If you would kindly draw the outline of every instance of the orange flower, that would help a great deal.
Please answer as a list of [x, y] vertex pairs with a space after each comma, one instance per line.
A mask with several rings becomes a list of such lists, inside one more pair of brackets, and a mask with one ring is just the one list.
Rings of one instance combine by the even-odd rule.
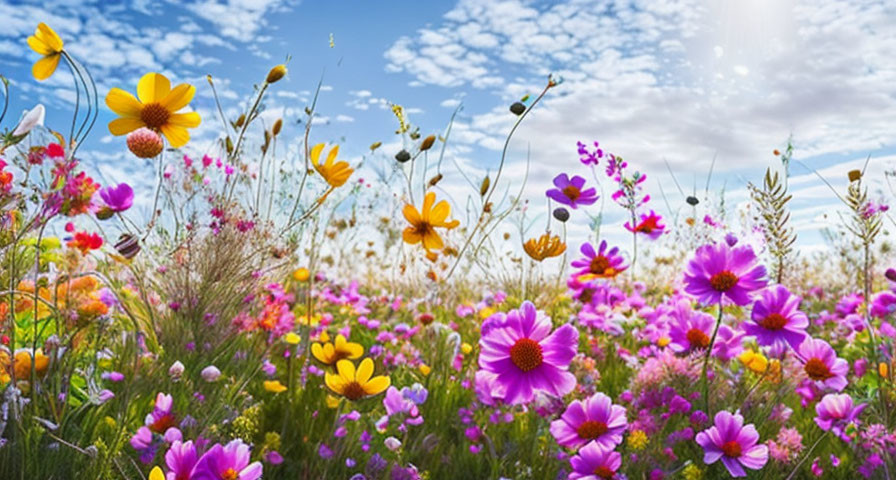
[[566, 249], [565, 243], [561, 241], [559, 237], [553, 236], [549, 233], [546, 233], [537, 239], [533, 238], [526, 241], [523, 247], [528, 256], [537, 261], [541, 262], [547, 258], [556, 257], [562, 254]]
[[419, 212], [413, 205], [407, 204], [403, 210], [404, 217], [411, 224], [403, 232], [403, 240], [410, 245], [421, 243], [427, 251], [442, 249], [444, 245], [441, 237], [435, 228], [453, 229], [459, 225], [459, 220], [446, 221], [451, 212], [449, 203], [444, 200], [436, 203], [436, 195], [432, 192], [428, 192], [425, 196], [422, 208]]

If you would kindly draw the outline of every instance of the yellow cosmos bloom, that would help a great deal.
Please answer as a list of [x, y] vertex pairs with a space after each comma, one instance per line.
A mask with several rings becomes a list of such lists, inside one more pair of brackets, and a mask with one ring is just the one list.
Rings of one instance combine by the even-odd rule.
[[376, 395], [384, 391], [390, 386], [391, 382], [389, 376], [380, 376], [372, 377], [374, 370], [373, 361], [369, 358], [364, 358], [356, 369], [353, 363], [349, 360], [340, 360], [337, 364], [337, 374], [327, 373], [324, 380], [329, 389], [349, 400], [355, 401], [367, 396]]
[[412, 204], [406, 205], [403, 210], [404, 217], [411, 224], [403, 232], [403, 240], [410, 245], [421, 243], [426, 250], [441, 250], [444, 245], [441, 237], [434, 228], [453, 229], [459, 225], [459, 220], [446, 221], [450, 213], [450, 206], [447, 201], [443, 200], [437, 203], [435, 193], [429, 191], [425, 196], [422, 208], [419, 212]]
[[264, 381], [263, 384], [266, 391], [274, 393], [280, 393], [287, 390], [287, 387], [283, 385], [280, 381], [276, 380], [271, 381]]
[[753, 350], [746, 350], [738, 356], [739, 360], [750, 370], [758, 374], [764, 373], [768, 367], [768, 359], [761, 353], [754, 352]]
[[199, 126], [201, 119], [197, 112], [175, 113], [187, 106], [194, 96], [196, 87], [188, 84], [180, 84], [172, 89], [168, 78], [158, 73], [148, 73], [139, 80], [137, 87], [137, 98], [122, 89], [112, 88], [106, 96], [106, 105], [121, 117], [109, 123], [109, 132], [117, 136], [124, 135], [142, 127], [163, 133], [172, 147], [177, 148], [186, 144], [190, 137], [187, 128], [194, 128]]
[[292, 276], [296, 281], [303, 282], [307, 281], [310, 277], [310, 272], [307, 268], [301, 267], [292, 272]]
[[556, 257], [562, 254], [566, 249], [565, 243], [557, 236], [553, 236], [549, 233], [546, 233], [537, 239], [533, 238], [525, 242], [523, 246], [526, 254], [534, 260], [541, 262], [547, 258]]
[[301, 336], [300, 336], [293, 332], [288, 332], [290, 333], [285, 334], [283, 338], [286, 343], [292, 345], [297, 345], [301, 340]]
[[165, 476], [161, 468], [157, 466], [151, 470], [151, 471], [149, 475], [148, 480], [165, 480]]
[[32, 49], [43, 57], [34, 64], [32, 69], [32, 73], [35, 79], [42, 81], [50, 77], [55, 71], [59, 63], [63, 50], [63, 42], [53, 29], [41, 22], [37, 27], [34, 34], [27, 39], [27, 43]]
[[334, 343], [327, 342], [322, 345], [319, 343], [312, 344], [311, 349], [313, 356], [321, 362], [328, 365], [332, 365], [344, 359], [356, 359], [361, 357], [365, 351], [361, 344], [352, 342], [348, 342], [344, 336], [340, 334], [336, 338]]
[[325, 144], [320, 143], [311, 148], [310, 156], [313, 166], [329, 185], [334, 188], [342, 186], [354, 171], [347, 162], [342, 161], [336, 162], [336, 158], [339, 151], [339, 146], [337, 145], [330, 150], [324, 163], [320, 163], [320, 156]]

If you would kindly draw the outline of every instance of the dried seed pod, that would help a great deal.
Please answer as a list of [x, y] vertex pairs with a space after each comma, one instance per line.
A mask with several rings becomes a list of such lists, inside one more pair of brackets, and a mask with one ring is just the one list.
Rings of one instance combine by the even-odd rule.
[[283, 121], [281, 117], [280, 119], [276, 120], [273, 126], [271, 131], [274, 136], [277, 136], [281, 132], [283, 124]]
[[862, 172], [861, 171], [856, 169], [857, 170], [852, 170], [848, 172], [848, 177], [850, 182], [854, 182], [860, 180], [862, 176]]
[[378, 141], [370, 145], [370, 147], [369, 147], [371, 151], [374, 151], [379, 148], [382, 144], [382, 142]]
[[410, 153], [405, 150], [402, 150], [395, 155], [395, 159], [400, 163], [404, 163], [410, 160], [411, 158]]
[[234, 146], [232, 141], [230, 137], [228, 136], [225, 141], [226, 151], [227, 149], [228, 154], [232, 154], [234, 149]]
[[481, 196], [485, 196], [489, 189], [490, 185], [490, 180], [489, 176], [486, 176], [483, 180], [480, 186], [479, 192]]
[[568, 210], [563, 207], [559, 207], [553, 210], [553, 214], [554, 218], [561, 222], [565, 222], [569, 219], [570, 215]]
[[430, 135], [424, 139], [420, 146], [420, 152], [428, 150], [432, 147], [434, 143], [436, 138], [435, 135]]
[[233, 124], [234, 128], [238, 128], [242, 127], [245, 122], [246, 118], [246, 114], [241, 114], [238, 118]]
[[510, 111], [516, 115], [520, 115], [525, 112], [526, 108], [526, 106], [521, 102], [514, 102], [510, 107]]
[[287, 73], [287, 69], [285, 65], [281, 64], [272, 68], [269, 72], [266, 79], [266, 83], [271, 84], [276, 82], [282, 79]]
[[694, 206], [695, 206], [699, 204], [699, 200], [694, 196], [688, 196], [686, 199], [686, 201], [689, 205]]
[[441, 172], [430, 179], [428, 183], [430, 187], [434, 187], [435, 186], [442, 180], [443, 176]]

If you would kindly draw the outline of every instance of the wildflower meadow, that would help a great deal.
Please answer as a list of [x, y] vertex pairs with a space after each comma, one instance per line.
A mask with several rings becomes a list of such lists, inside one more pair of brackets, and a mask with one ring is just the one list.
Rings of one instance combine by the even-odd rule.
[[[454, 117], [446, 114], [442, 129], [428, 131], [412, 123], [407, 108], [390, 103], [388, 133], [355, 159], [339, 149], [359, 140], [317, 133], [319, 87], [303, 110], [298, 135], [285, 139], [284, 120], [264, 121], [264, 105], [288, 76], [308, 76], [308, 69], [292, 58], [256, 74], [255, 85], [227, 85], [245, 96], [242, 101], [219, 94], [222, 82], [211, 75], [193, 84], [174, 73], [147, 71], [134, 83], [105, 88], [69, 46], [82, 40], [60, 36], [49, 22], [36, 24], [22, 49], [30, 49], [30, 83], [66, 80], [75, 105], [54, 125], [41, 104], [18, 116], [4, 107], [0, 120], [0, 479], [256, 480], [261, 479], [439, 479], [548, 480], [896, 478], [896, 265], [888, 232], [896, 226], [877, 182], [864, 168], [841, 172], [844, 190], [819, 173], [816, 182], [839, 205], [827, 250], [802, 251], [791, 217], [794, 140], [765, 148], [774, 161], [745, 180], [749, 208], [738, 213], [725, 203], [725, 191], [708, 187], [672, 200], [648, 194], [659, 172], [644, 171], [641, 161], [594, 137], [555, 146], [555, 155], [569, 160], [535, 202], [522, 200], [529, 173], [507, 165], [522, 124], [538, 113], [543, 101], [568, 86], [560, 75], [543, 76], [542, 89], [501, 108], [506, 134], [489, 173], [481, 177], [449, 162]], [[105, 184], [79, 148], [88, 136], [110, 134], [112, 147], [155, 172], [150, 190], [131, 182]], [[203, 154], [190, 153], [191, 133], [201, 125], [215, 125], [218, 138]], [[216, 99], [214, 113], [202, 115], [191, 107], [199, 89]], [[23, 86], [0, 76], [6, 105]], [[462, 197], [443, 188], [448, 181], [465, 189]], [[111, 121], [96, 121], [106, 108], [115, 114]], [[553, 165], [556, 159], [532, 158], [525, 162]], [[145, 216], [134, 205], [150, 205]]]

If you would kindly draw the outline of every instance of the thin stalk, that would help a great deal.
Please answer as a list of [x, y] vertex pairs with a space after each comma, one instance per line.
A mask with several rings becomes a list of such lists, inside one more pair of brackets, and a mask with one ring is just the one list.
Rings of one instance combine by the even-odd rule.
[[704, 410], [707, 415], [711, 417], [709, 405], [709, 393], [708, 376], [707, 374], [709, 361], [712, 355], [713, 346], [722, 321], [723, 309], [720, 301], [718, 308], [718, 314], [713, 332], [704, 359], [702, 370], [702, 387], [704, 402]]

